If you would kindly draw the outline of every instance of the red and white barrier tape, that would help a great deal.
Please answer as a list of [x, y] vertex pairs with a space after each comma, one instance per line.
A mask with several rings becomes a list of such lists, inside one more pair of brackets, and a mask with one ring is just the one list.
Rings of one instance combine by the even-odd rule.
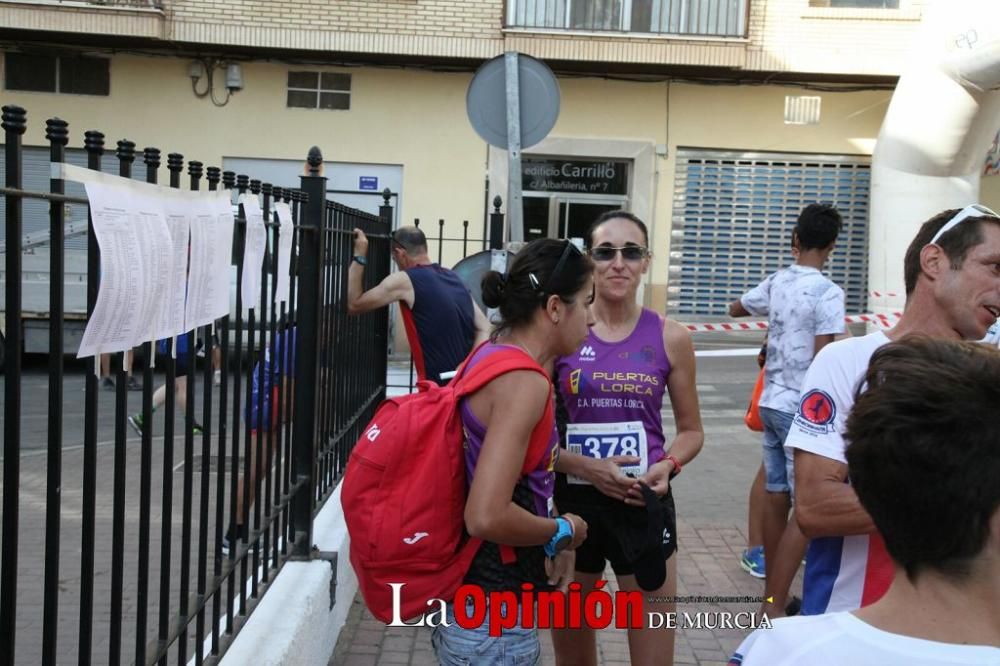
[[[730, 332], [768, 330], [768, 321], [748, 321], [746, 322], [691, 323], [682, 324], [691, 332]], [[878, 314], [868, 313], [845, 316], [845, 323], [873, 323], [882, 327], [889, 328], [900, 316], [901, 312], [893, 312], [888, 314]]]

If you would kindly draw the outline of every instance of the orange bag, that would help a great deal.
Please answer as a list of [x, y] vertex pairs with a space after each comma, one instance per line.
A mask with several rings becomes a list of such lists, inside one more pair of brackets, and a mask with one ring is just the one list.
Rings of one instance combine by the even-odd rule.
[[763, 390], [765, 378], [765, 372], [763, 368], [761, 369], [751, 395], [751, 399], [748, 408], [744, 417], [744, 422], [749, 429], [756, 432], [763, 432], [764, 428], [761, 419], [759, 409], [759, 401]]

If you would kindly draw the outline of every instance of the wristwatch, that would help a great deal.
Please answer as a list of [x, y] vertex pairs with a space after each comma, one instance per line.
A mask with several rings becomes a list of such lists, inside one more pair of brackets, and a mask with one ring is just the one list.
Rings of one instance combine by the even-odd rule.
[[352, 261], [356, 262], [362, 266], [367, 266], [367, 257], [363, 255], [355, 255], [352, 257]]
[[557, 531], [550, 540], [544, 547], [544, 551], [548, 557], [552, 558], [560, 551], [568, 547], [572, 541], [574, 530], [571, 522], [562, 517], [555, 518], [557, 526]]

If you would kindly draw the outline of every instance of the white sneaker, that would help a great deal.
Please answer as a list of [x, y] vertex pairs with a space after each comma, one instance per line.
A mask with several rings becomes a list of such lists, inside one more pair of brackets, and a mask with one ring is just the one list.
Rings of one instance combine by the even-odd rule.
[[214, 380], [213, 382], [215, 386], [220, 386], [221, 384], [221, 370], [215, 370], [214, 373]]

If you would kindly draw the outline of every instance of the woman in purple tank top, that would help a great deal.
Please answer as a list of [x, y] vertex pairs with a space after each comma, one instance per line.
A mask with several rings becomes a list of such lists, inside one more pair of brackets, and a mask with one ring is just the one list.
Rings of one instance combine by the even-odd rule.
[[[589, 233], [590, 255], [594, 262], [595, 300], [592, 309], [596, 321], [582, 347], [555, 362], [564, 448], [556, 464], [557, 477], [556, 500], [562, 510], [577, 513], [588, 522], [588, 538], [576, 552], [576, 578], [585, 594], [598, 583], [609, 561], [622, 591], [642, 590], [644, 623], [652, 612], [673, 613], [675, 605], [661, 600], [676, 596], [676, 523], [670, 482], [701, 449], [704, 438], [696, 390], [694, 353], [690, 335], [684, 327], [636, 304], [637, 286], [650, 265], [646, 224], [630, 213], [615, 210], [597, 218]], [[674, 629], [668, 628], [628, 629], [631, 663], [637, 666], [673, 664]], [[596, 643], [593, 628], [552, 630], [558, 664], [597, 665]], [[667, 443], [660, 415], [666, 393], [675, 417], [676, 435]]]
[[[526, 583], [541, 591], [555, 583], [564, 589], [572, 579], [574, 549], [586, 538], [587, 525], [578, 515], [555, 513], [553, 500], [554, 480], [553, 464], [559, 447], [553, 419], [552, 393], [547, 370], [557, 356], [572, 352], [580, 345], [593, 321], [589, 310], [593, 295], [593, 264], [579, 249], [567, 242], [540, 238], [522, 248], [505, 275], [492, 271], [482, 279], [483, 303], [498, 308], [503, 321], [488, 342], [476, 349], [462, 373], [474, 372], [504, 356], [500, 350], [516, 350], [530, 359], [532, 369], [518, 369], [502, 374], [460, 402], [460, 414], [466, 435], [464, 454], [470, 483], [464, 515], [467, 533], [483, 540], [463, 581], [488, 593], [520, 593]], [[449, 603], [447, 621], [434, 629], [432, 641], [439, 663], [497, 666], [538, 663], [540, 649], [531, 609], [517, 603], [492, 611], [522, 618], [513, 626], [505, 625], [500, 636], [490, 636], [488, 622], [466, 630], [455, 621], [455, 608]], [[459, 611], [469, 618], [476, 608], [468, 605]]]

